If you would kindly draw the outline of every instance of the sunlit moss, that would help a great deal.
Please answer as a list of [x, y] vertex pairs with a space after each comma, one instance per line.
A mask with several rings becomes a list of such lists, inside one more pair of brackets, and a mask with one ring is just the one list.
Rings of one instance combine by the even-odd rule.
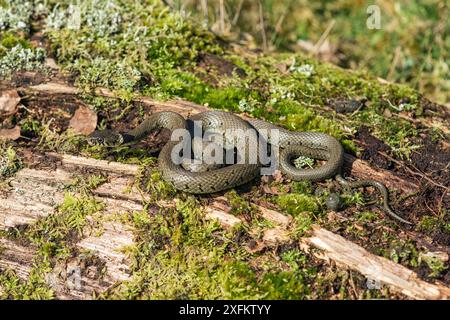
[[5, 178], [12, 175], [19, 170], [22, 166], [22, 162], [15, 149], [10, 146], [0, 144], [0, 178]]
[[67, 252], [66, 247], [72, 241], [83, 235], [83, 230], [88, 224], [86, 217], [94, 214], [100, 211], [104, 208], [104, 204], [88, 196], [81, 196], [77, 197], [70, 193], [66, 193], [63, 201], [58, 207], [57, 212], [39, 220], [33, 224], [28, 226], [25, 232], [16, 236], [24, 237], [39, 247], [39, 252], [45, 257], [51, 257], [56, 256], [62, 258], [66, 257]]
[[240, 229], [225, 231], [215, 221], [205, 220], [197, 202], [192, 196], [184, 201], [178, 201], [175, 208], [165, 208], [164, 214], [150, 215], [145, 212], [136, 212], [132, 214], [131, 221], [135, 227], [137, 243], [130, 251], [133, 271], [133, 276], [131, 280], [123, 283], [114, 290], [99, 298], [156, 299], [304, 299], [310, 295], [310, 284], [318, 275], [305, 266], [298, 255], [285, 256], [291, 265], [288, 269], [269, 264], [270, 271], [261, 273], [250, 262], [251, 256], [234, 240]]
[[282, 209], [287, 211], [290, 214], [295, 216], [300, 213], [305, 212], [318, 213], [320, 209], [319, 203], [317, 198], [303, 194], [298, 194], [293, 193], [287, 194], [279, 195], [276, 200], [278, 204]]
[[47, 282], [45, 275], [52, 270], [51, 269], [48, 263], [40, 263], [39, 265], [35, 265], [30, 274], [27, 280], [20, 279], [14, 270], [9, 269], [0, 272], [0, 299], [21, 300], [45, 300], [54, 299], [54, 291]]

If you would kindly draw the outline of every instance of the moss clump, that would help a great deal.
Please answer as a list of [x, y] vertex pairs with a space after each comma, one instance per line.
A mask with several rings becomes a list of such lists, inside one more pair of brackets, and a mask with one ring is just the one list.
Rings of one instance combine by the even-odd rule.
[[12, 175], [18, 171], [22, 166], [22, 162], [16, 152], [11, 146], [7, 147], [4, 145], [0, 145], [0, 178], [5, 178]]
[[291, 235], [294, 239], [298, 239], [303, 236], [304, 236], [307, 231], [310, 230], [311, 225], [315, 222], [314, 218], [310, 213], [306, 212], [301, 212], [294, 217], [293, 225], [291, 229]]
[[450, 237], [450, 223], [448, 220], [447, 216], [443, 215], [442, 217], [432, 216], [423, 216], [417, 227], [416, 227], [418, 231], [421, 231], [435, 238], [441, 238], [445, 239]]
[[[113, 65], [120, 64], [133, 67], [149, 78], [154, 79], [156, 84], [162, 83], [168, 72], [178, 67], [191, 65], [200, 52], [221, 53], [221, 49], [214, 41], [213, 35], [191, 22], [186, 20], [178, 13], [169, 11], [167, 7], [160, 1], [146, 1], [145, 3], [129, 2], [118, 3], [100, 0], [91, 0], [76, 8], [64, 4], [51, 8], [52, 13], [47, 20], [47, 33], [51, 39], [55, 49], [58, 60], [66, 66], [83, 73], [84, 68], [90, 64], [89, 72], [93, 73], [92, 57], [97, 57], [111, 61]], [[80, 17], [79, 25], [75, 29], [67, 25], [70, 17], [68, 10], [78, 10]], [[101, 78], [99, 83], [90, 83], [94, 88], [105, 83]]]
[[123, 63], [117, 64], [111, 64], [110, 61], [100, 57], [96, 57], [87, 64], [84, 62], [78, 62], [70, 67], [73, 70], [80, 72], [80, 77], [77, 78], [77, 86], [85, 90], [88, 90], [97, 87], [103, 87], [112, 89], [119, 93], [124, 98], [127, 94], [131, 95], [135, 90], [139, 89], [139, 85], [143, 81], [143, 77], [140, 71]]
[[356, 219], [361, 222], [365, 223], [369, 223], [374, 222], [379, 219], [379, 217], [377, 213], [370, 211], [365, 211], [361, 212], [357, 212], [356, 215]]
[[0, 271], [0, 299], [19, 300], [49, 300], [54, 298], [54, 293], [52, 289], [46, 281], [45, 274], [51, 270], [47, 264], [43, 263], [39, 268], [35, 266], [32, 270], [27, 280], [25, 281], [19, 278], [13, 270]]
[[310, 292], [309, 285], [317, 275], [306, 268], [298, 257], [291, 256], [292, 266], [282, 265], [271, 259], [262, 266], [253, 266], [251, 256], [236, 240], [240, 229], [225, 231], [214, 221], [205, 220], [200, 206], [193, 196], [183, 201], [179, 200], [174, 208], [159, 208], [160, 214], [149, 214], [145, 212], [136, 212], [128, 217], [135, 228], [137, 245], [130, 252], [132, 258], [133, 278], [128, 282], [124, 282], [116, 289], [100, 298], [155, 299], [274, 299], [278, 298], [299, 299], [308, 297]]
[[95, 175], [95, 174], [87, 177], [81, 176], [77, 176], [67, 185], [65, 185], [65, 190], [76, 191], [83, 195], [91, 195], [92, 190], [97, 188], [108, 181], [107, 176], [101, 174]]
[[312, 194], [313, 191], [313, 187], [311, 181], [305, 180], [303, 181], [293, 181], [291, 184], [292, 191], [296, 193], [305, 194]]
[[67, 192], [64, 197], [64, 201], [58, 207], [58, 212], [41, 219], [28, 227], [24, 234], [18, 236], [23, 237], [39, 247], [40, 254], [45, 257], [53, 257], [64, 258], [70, 255], [70, 244], [83, 235], [84, 228], [88, 225], [86, 218], [89, 215], [93, 215], [103, 209], [104, 204], [91, 197], [85, 196], [76, 197], [72, 194]]
[[276, 201], [280, 207], [288, 213], [294, 216], [298, 215], [300, 213], [305, 212], [309, 212], [315, 214], [320, 213], [320, 205], [318, 199], [315, 197], [304, 194], [298, 194], [293, 193], [289, 194], [284, 194], [277, 197]]
[[255, 205], [252, 204], [248, 201], [239, 195], [235, 190], [228, 191], [225, 196], [228, 200], [231, 207], [231, 213], [237, 215], [241, 215], [252, 216], [254, 213], [256, 209]]
[[[345, 192], [340, 195], [340, 197], [342, 201], [342, 205], [344, 208], [348, 207], [355, 206], [355, 205], [360, 206], [364, 205], [365, 202], [363, 197], [363, 193], [359, 191], [354, 191], [350, 192]], [[364, 217], [364, 214], [361, 216]]]
[[390, 259], [397, 263], [401, 263], [413, 267], [417, 267], [419, 264], [419, 252], [415, 245], [411, 241], [403, 242], [396, 240], [391, 242], [391, 247], [390, 252], [388, 252]]
[[370, 124], [373, 134], [391, 147], [394, 155], [403, 159], [408, 159], [412, 151], [421, 147], [415, 143], [414, 138], [418, 136], [419, 130], [412, 124], [408, 121], [397, 118], [399, 117], [391, 118], [387, 117], [380, 112], [371, 112], [365, 111], [355, 115], [355, 118], [358, 122], [363, 123]]
[[24, 48], [30, 48], [30, 45], [28, 41], [23, 37], [12, 32], [0, 32], [0, 57], [1, 57], [9, 50], [19, 45]]
[[137, 183], [144, 185], [144, 190], [148, 192], [154, 200], [161, 199], [167, 199], [172, 197], [176, 195], [177, 191], [173, 186], [173, 185], [163, 180], [161, 174], [158, 170], [150, 169], [149, 173], [143, 164], [137, 176]]
[[43, 127], [42, 126], [42, 122], [37, 119], [35, 119], [30, 116], [26, 117], [26, 118], [19, 122], [21, 129], [21, 134], [27, 137], [31, 137], [34, 138], [39, 137], [41, 131]]
[[442, 273], [448, 269], [448, 265], [446, 265], [446, 262], [439, 257], [431, 253], [425, 253], [419, 255], [419, 264], [423, 262], [424, 263], [429, 267], [431, 271], [428, 275], [428, 276], [432, 278], [436, 278], [440, 276]]
[[441, 230], [445, 231], [450, 232], [450, 223], [446, 223], [441, 219], [439, 217], [433, 216], [424, 216], [421, 220], [418, 226], [418, 229], [429, 233], [436, 230]]
[[[28, 122], [27, 125], [29, 129], [34, 131], [30, 131], [39, 138], [38, 143], [39, 147], [45, 150], [50, 150], [60, 152], [78, 152], [84, 141], [84, 137], [77, 135], [71, 130], [69, 129], [61, 133], [51, 127], [51, 120], [43, 125], [33, 122]], [[85, 147], [89, 150], [88, 146]]]

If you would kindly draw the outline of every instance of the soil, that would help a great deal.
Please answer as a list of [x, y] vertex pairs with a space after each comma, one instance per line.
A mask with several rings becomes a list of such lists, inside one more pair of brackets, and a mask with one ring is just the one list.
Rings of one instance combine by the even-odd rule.
[[[221, 77], [227, 76], [229, 77], [233, 75], [234, 73], [241, 78], [245, 78], [246, 74], [244, 70], [238, 67], [233, 63], [218, 56], [211, 54], [201, 54], [197, 59], [197, 73], [201, 79], [213, 85], [217, 85]], [[198, 72], [199, 69], [202, 72]]]

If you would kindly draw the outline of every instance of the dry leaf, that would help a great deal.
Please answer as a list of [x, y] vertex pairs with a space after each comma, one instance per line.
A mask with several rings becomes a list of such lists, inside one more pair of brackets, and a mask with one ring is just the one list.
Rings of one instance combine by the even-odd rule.
[[73, 130], [76, 134], [88, 135], [95, 131], [97, 124], [97, 115], [94, 111], [89, 108], [85, 106], [80, 106], [76, 111], [74, 115], [71, 119], [69, 125]]
[[263, 187], [263, 191], [267, 194], [278, 195], [282, 194], [285, 192], [281, 192], [277, 187], [273, 186], [264, 185]]
[[274, 179], [275, 182], [282, 182], [283, 180], [283, 176], [281, 171], [279, 170], [275, 170], [275, 171], [272, 175]]
[[10, 129], [0, 129], [0, 139], [11, 140], [17, 140], [21, 135], [21, 130], [19, 126], [15, 126], [14, 128]]
[[[283, 181], [283, 177], [281, 172], [280, 170], [276, 170], [272, 175], [266, 175], [261, 178], [261, 180], [263, 184], [262, 188], [265, 193], [270, 194], [278, 195], [284, 193], [284, 191], [280, 191], [279, 188], [279, 183]], [[275, 185], [270, 185], [274, 182], [278, 183]]]
[[21, 99], [19, 95], [16, 90], [7, 90], [3, 92], [2, 93], [0, 97], [0, 116], [7, 116], [12, 115], [16, 113], [18, 109], [18, 105]]

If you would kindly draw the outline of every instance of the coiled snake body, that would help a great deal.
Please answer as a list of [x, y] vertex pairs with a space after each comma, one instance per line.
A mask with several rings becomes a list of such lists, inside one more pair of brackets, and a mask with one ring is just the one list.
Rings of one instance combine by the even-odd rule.
[[[399, 216], [390, 209], [388, 202], [388, 192], [385, 186], [377, 181], [369, 180], [350, 182], [344, 179], [340, 173], [344, 158], [344, 149], [337, 139], [329, 135], [315, 132], [292, 132], [261, 120], [253, 119], [246, 121], [231, 113], [219, 111], [208, 111], [192, 116], [186, 120], [180, 114], [173, 112], [159, 112], [152, 115], [133, 130], [123, 134], [112, 130], [96, 131], [87, 138], [89, 144], [114, 147], [124, 144], [137, 142], [145, 137], [152, 131], [165, 128], [173, 132], [178, 129], [187, 129], [191, 137], [196, 124], [200, 124], [202, 132], [211, 131], [227, 140], [229, 131], [254, 129], [257, 134], [268, 132], [265, 136], [267, 142], [271, 147], [280, 149], [278, 159], [280, 168], [283, 173], [293, 180], [305, 180], [316, 181], [334, 177], [345, 189], [367, 186], [375, 187], [381, 194], [383, 198], [383, 207], [390, 216], [404, 223], [410, 223]], [[250, 160], [250, 156], [255, 152], [250, 143], [244, 146], [245, 150], [239, 149], [235, 141], [231, 141], [229, 146], [234, 149], [237, 156], [243, 155], [242, 161], [225, 166], [216, 166], [206, 165], [201, 170], [191, 171], [189, 166], [174, 163], [172, 156], [180, 142], [171, 140], [164, 145], [159, 155], [158, 164], [164, 180], [172, 183], [175, 188], [189, 193], [200, 194], [212, 193], [235, 187], [251, 181], [259, 175], [262, 166], [258, 157], [256, 162]], [[319, 160], [326, 160], [325, 164], [317, 168], [303, 169], [296, 168], [291, 161], [300, 156], [304, 156]], [[332, 198], [330, 202], [332, 207], [339, 206]], [[277, 133], [277, 140], [271, 133], [275, 128]]]

